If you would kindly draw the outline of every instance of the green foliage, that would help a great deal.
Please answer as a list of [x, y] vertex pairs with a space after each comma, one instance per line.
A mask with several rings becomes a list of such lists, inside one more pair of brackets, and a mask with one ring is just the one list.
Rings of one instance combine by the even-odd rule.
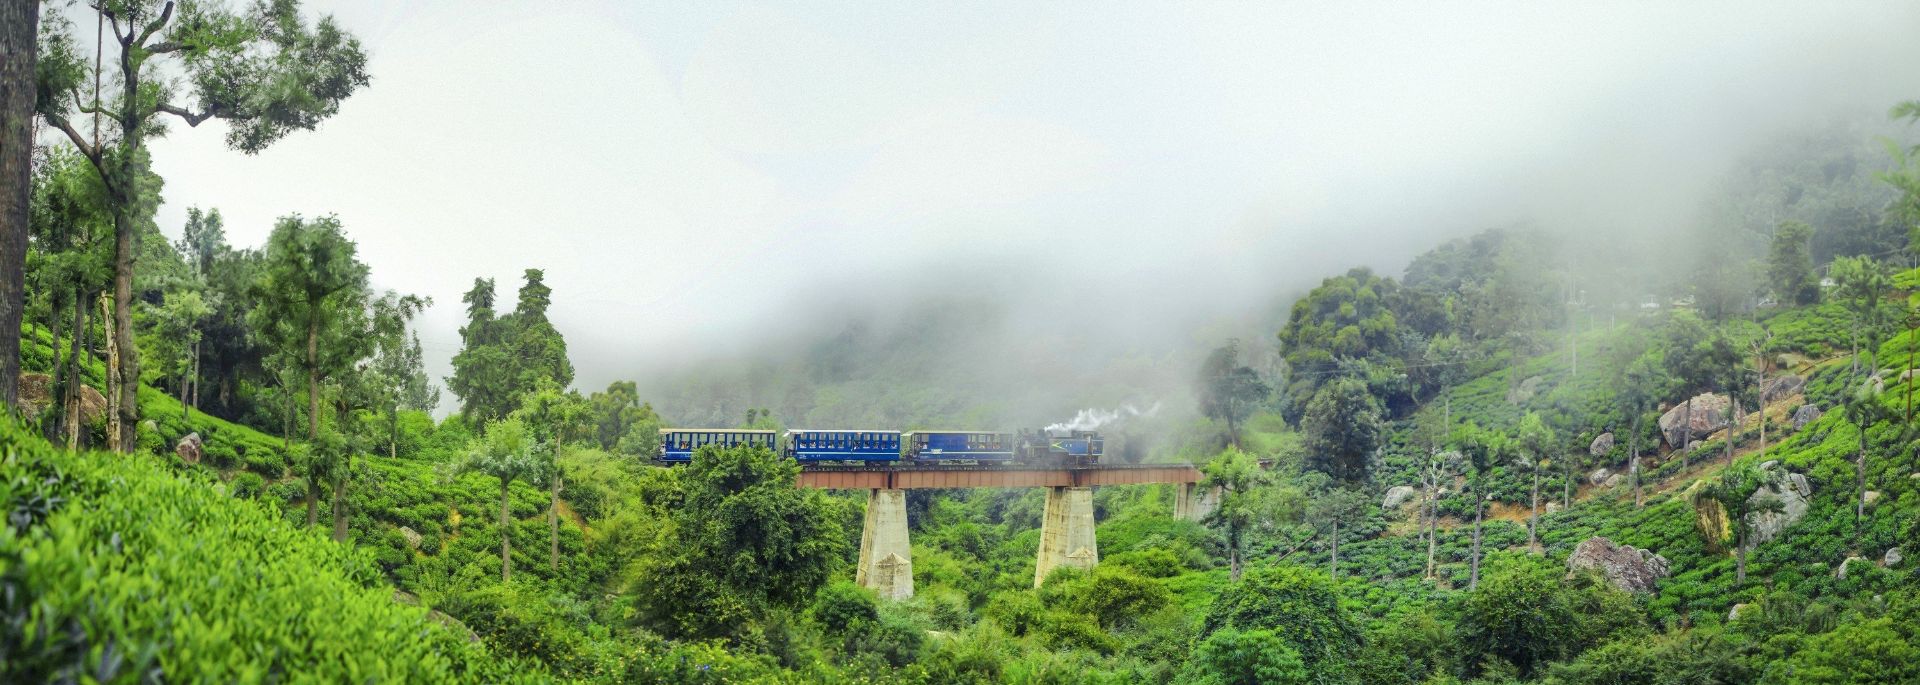
[[1309, 403], [1300, 422], [1305, 438], [1307, 465], [1337, 480], [1352, 483], [1363, 483], [1369, 478], [1369, 461], [1382, 439], [1381, 411], [1379, 404], [1361, 381], [1350, 378], [1340, 378], [1322, 386]]
[[1282, 637], [1269, 630], [1251, 630], [1243, 633], [1232, 629], [1223, 629], [1212, 634], [1198, 646], [1194, 658], [1202, 677], [1194, 682], [1224, 685], [1281, 685], [1310, 683], [1307, 668], [1296, 651]]
[[290, 526], [261, 504], [221, 496], [205, 479], [177, 476], [149, 459], [61, 452], [9, 425], [0, 429], [7, 457], [0, 464], [0, 505], [13, 514], [0, 534], [0, 583], [6, 590], [0, 610], [11, 629], [0, 633], [0, 672], [12, 682], [38, 682], [69, 678], [121, 682], [163, 679], [249, 681], [299, 677], [449, 682], [535, 676], [528, 666], [494, 662], [482, 648], [430, 622], [422, 610], [395, 603], [368, 559], [360, 552], [327, 542]]
[[844, 561], [848, 544], [841, 521], [846, 520], [820, 492], [794, 488], [799, 466], [762, 448], [700, 449], [680, 477], [681, 497], [669, 505], [671, 522], [653, 552], [637, 561], [628, 572], [636, 608], [645, 624], [670, 636], [740, 639], [772, 609], [789, 608], [810, 599]]
[[1818, 300], [1820, 293], [1818, 280], [1814, 272], [1808, 244], [1813, 232], [1812, 227], [1801, 221], [1788, 221], [1781, 224], [1772, 237], [1767, 265], [1768, 282], [1780, 304], [1801, 305], [1815, 304]]
[[1357, 655], [1364, 638], [1363, 631], [1344, 606], [1336, 588], [1325, 574], [1291, 565], [1256, 568], [1239, 582], [1230, 585], [1217, 596], [1204, 619], [1200, 634], [1210, 637], [1221, 630], [1269, 630], [1296, 652], [1313, 676], [1309, 683], [1346, 683], [1350, 675], [1350, 664]]
[[1477, 589], [1461, 597], [1458, 609], [1459, 638], [1470, 656], [1469, 665], [1481, 668], [1496, 661], [1516, 667], [1522, 675], [1534, 674], [1548, 662], [1573, 656], [1615, 635], [1640, 629], [1638, 608], [1630, 597], [1590, 578], [1579, 577], [1563, 582], [1561, 566], [1533, 557], [1502, 556], [1492, 563]]
[[1202, 365], [1197, 382], [1200, 410], [1202, 414], [1226, 424], [1230, 443], [1237, 445], [1240, 438], [1240, 426], [1268, 396], [1270, 388], [1255, 370], [1242, 364], [1239, 340], [1230, 340], [1227, 344], [1212, 351]]
[[455, 374], [448, 378], [449, 389], [462, 400], [461, 416], [484, 426], [518, 408], [522, 396], [547, 384], [563, 388], [570, 384], [574, 375], [564, 339], [545, 316], [553, 292], [544, 283], [544, 273], [537, 269], [527, 269], [514, 312], [496, 316], [494, 282], [490, 279], [476, 279], [473, 288], [462, 297], [468, 308], [469, 322], [461, 329], [462, 349], [451, 359]]

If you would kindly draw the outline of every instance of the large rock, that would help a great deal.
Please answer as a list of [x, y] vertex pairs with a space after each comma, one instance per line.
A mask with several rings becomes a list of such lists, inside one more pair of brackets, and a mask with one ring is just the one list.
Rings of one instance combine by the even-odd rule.
[[1817, 406], [1813, 404], [1804, 404], [1795, 410], [1792, 416], [1792, 422], [1794, 430], [1798, 431], [1810, 423], [1819, 419], [1822, 415], [1822, 410]]
[[175, 452], [184, 462], [198, 465], [204, 453], [204, 446], [201, 438], [197, 432], [192, 432], [180, 440], [175, 447]]
[[398, 527], [398, 532], [409, 546], [414, 549], [418, 549], [423, 541], [423, 536], [409, 527], [405, 526]]
[[1533, 376], [1525, 379], [1508, 393], [1506, 400], [1509, 404], [1524, 404], [1536, 396], [1545, 379], [1540, 376]]
[[1386, 493], [1381, 505], [1383, 509], [1396, 509], [1411, 500], [1417, 494], [1417, 490], [1411, 486], [1401, 485], [1390, 488]]
[[1900, 547], [1892, 547], [1887, 550], [1883, 556], [1882, 565], [1886, 567], [1894, 567], [1900, 564], [1904, 559]]
[[1749, 497], [1749, 503], [1754, 503], [1763, 498], [1770, 497], [1777, 499], [1782, 506], [1779, 512], [1755, 512], [1747, 515], [1747, 521], [1752, 530], [1748, 542], [1749, 549], [1773, 539], [1804, 517], [1808, 510], [1813, 490], [1805, 475], [1783, 471], [1777, 464], [1772, 468], [1766, 469], [1767, 483], [1757, 488]]
[[1836, 571], [1836, 579], [1846, 579], [1848, 575], [1850, 566], [1857, 563], [1865, 563], [1867, 559], [1857, 556], [1850, 556], [1843, 560]]
[[1616, 544], [1606, 537], [1590, 537], [1578, 545], [1568, 559], [1569, 577], [1587, 570], [1596, 570], [1613, 586], [1630, 592], [1652, 592], [1657, 581], [1671, 575], [1670, 565], [1667, 559], [1650, 551], [1629, 546]]
[[1588, 483], [1595, 486], [1601, 486], [1613, 473], [1611, 470], [1603, 467], [1591, 471], [1587, 476]]
[[1615, 436], [1610, 432], [1606, 432], [1596, 437], [1594, 441], [1590, 444], [1590, 455], [1597, 457], [1605, 456], [1610, 453], [1615, 445]]
[[1792, 374], [1787, 374], [1768, 379], [1763, 386], [1761, 397], [1763, 402], [1770, 402], [1787, 397], [1800, 392], [1804, 388], [1806, 381], [1803, 377]]
[[[52, 379], [49, 375], [40, 373], [24, 373], [19, 376], [18, 407], [27, 416], [37, 415], [52, 403]], [[106, 401], [103, 395], [91, 386], [79, 385], [77, 392], [81, 423], [90, 424], [105, 415]]]
[[1602, 484], [1603, 487], [1610, 488], [1615, 488], [1621, 485], [1625, 480], [1625, 475], [1616, 473], [1608, 477]]
[[1692, 397], [1690, 413], [1686, 401], [1678, 402], [1658, 419], [1658, 427], [1670, 446], [1686, 446], [1695, 439], [1703, 438], [1729, 425], [1728, 414], [1732, 404], [1726, 396], [1707, 393]]

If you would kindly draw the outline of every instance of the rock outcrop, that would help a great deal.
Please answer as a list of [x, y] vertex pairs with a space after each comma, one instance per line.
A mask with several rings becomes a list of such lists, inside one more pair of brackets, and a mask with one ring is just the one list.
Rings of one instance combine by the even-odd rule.
[[1758, 488], [1749, 498], [1750, 503], [1765, 497], [1774, 497], [1782, 504], [1779, 512], [1756, 512], [1748, 515], [1747, 521], [1752, 530], [1748, 542], [1748, 549], [1773, 539], [1804, 517], [1807, 512], [1813, 491], [1809, 482], [1804, 475], [1785, 471], [1775, 462], [1771, 467], [1762, 469], [1768, 477], [1768, 483]]
[[1732, 403], [1726, 396], [1708, 393], [1692, 397], [1690, 413], [1686, 401], [1677, 402], [1658, 419], [1658, 427], [1670, 446], [1685, 446], [1697, 439], [1701, 439], [1729, 425], [1728, 414]]
[[1608, 478], [1614, 475], [1611, 470], [1603, 467], [1591, 471], [1587, 476], [1587, 480], [1590, 485], [1598, 486], [1603, 484]]
[[1617, 473], [1608, 477], [1602, 484], [1603, 487], [1610, 488], [1616, 488], [1625, 482], [1625, 476]]
[[1615, 436], [1610, 432], [1599, 434], [1590, 445], [1589, 451], [1591, 456], [1598, 457], [1606, 456], [1612, 450], [1615, 445]]
[[[19, 378], [19, 383], [17, 407], [25, 416], [36, 416], [52, 403], [52, 379], [49, 375], [41, 373], [22, 373]], [[81, 423], [90, 424], [105, 415], [106, 401], [103, 395], [91, 386], [80, 385], [77, 391]]]
[[411, 548], [418, 549], [422, 543], [424, 538], [421, 534], [406, 526], [400, 526], [397, 531]]
[[1850, 566], [1859, 563], [1865, 563], [1867, 559], [1857, 556], [1850, 556], [1843, 560], [1836, 571], [1836, 578], [1843, 580], [1847, 578]]
[[1381, 507], [1389, 510], [1396, 509], [1414, 498], [1418, 491], [1412, 486], [1401, 485], [1393, 487], [1386, 491]]
[[176, 454], [184, 461], [191, 464], [199, 464], [204, 453], [203, 441], [197, 432], [192, 432], [176, 443], [175, 450]]
[[1904, 559], [1900, 547], [1892, 547], [1887, 550], [1883, 556], [1882, 565], [1886, 567], [1893, 567], [1898, 566]]
[[1614, 543], [1606, 537], [1590, 537], [1578, 545], [1568, 559], [1569, 577], [1589, 570], [1597, 570], [1608, 583], [1620, 589], [1633, 592], [1652, 592], [1657, 582], [1671, 575], [1670, 563], [1666, 558], [1651, 551]]
[[1764, 402], [1770, 402], [1787, 397], [1802, 391], [1806, 382], [1805, 378], [1792, 374], [1787, 374], [1768, 379], [1761, 392], [1761, 397]]
[[1822, 411], [1818, 406], [1811, 404], [1805, 404], [1796, 409], [1792, 416], [1792, 423], [1794, 430], [1798, 431], [1807, 425], [1819, 419], [1822, 415]]

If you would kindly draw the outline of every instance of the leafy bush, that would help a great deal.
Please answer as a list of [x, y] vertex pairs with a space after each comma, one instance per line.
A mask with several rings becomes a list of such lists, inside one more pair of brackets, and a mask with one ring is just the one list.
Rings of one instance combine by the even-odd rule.
[[405, 681], [499, 680], [536, 674], [534, 669], [492, 661], [485, 650], [427, 620], [423, 610], [398, 604], [364, 555], [278, 521], [270, 510], [250, 501], [219, 496], [208, 481], [174, 475], [153, 460], [119, 455], [65, 453], [11, 424], [0, 426], [0, 506], [11, 513], [0, 535], [0, 619], [13, 628], [0, 632], [0, 680], [36, 682], [84, 678], [106, 681], [167, 680], [246, 681], [291, 679]]

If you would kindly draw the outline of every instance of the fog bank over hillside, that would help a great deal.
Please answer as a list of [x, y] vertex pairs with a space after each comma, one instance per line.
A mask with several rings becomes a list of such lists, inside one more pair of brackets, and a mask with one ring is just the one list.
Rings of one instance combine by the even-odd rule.
[[[154, 157], [169, 185], [159, 223], [175, 232], [188, 205], [220, 205], [235, 244], [259, 245], [276, 215], [338, 213], [384, 286], [435, 298], [421, 323], [433, 376], [446, 376], [464, 314], [459, 298], [477, 275], [498, 278], [507, 301], [523, 267], [544, 267], [555, 295], [551, 318], [568, 339], [581, 389], [633, 377], [663, 406], [694, 374], [775, 367], [828, 343], [856, 322], [879, 335], [926, 325], [953, 334], [918, 360], [1055, 422], [1098, 402], [1155, 401], [1173, 388], [1124, 389], [1115, 378], [1183, 386], [1203, 349], [1234, 335], [1265, 345], [1289, 301], [1323, 278], [1361, 263], [1394, 275], [1419, 251], [1490, 226], [1531, 225], [1606, 246], [1612, 260], [1670, 272], [1674, 248], [1651, 241], [1700, 222], [1701, 205], [1731, 168], [1765, 141], [1839, 120], [1873, 119], [1920, 88], [1920, 45], [1910, 39], [1920, 8], [1909, 3], [1783, 4], [1605, 4], [1118, 6], [1097, 11], [1041, 5], [759, 7], [724, 3], [663, 6], [315, 3], [366, 37], [378, 82], [314, 135], [295, 137], [257, 157], [234, 159], [207, 130], [156, 140]], [[488, 112], [398, 133], [394, 124], [443, 111]], [[980, 321], [946, 315], [956, 302]]]

